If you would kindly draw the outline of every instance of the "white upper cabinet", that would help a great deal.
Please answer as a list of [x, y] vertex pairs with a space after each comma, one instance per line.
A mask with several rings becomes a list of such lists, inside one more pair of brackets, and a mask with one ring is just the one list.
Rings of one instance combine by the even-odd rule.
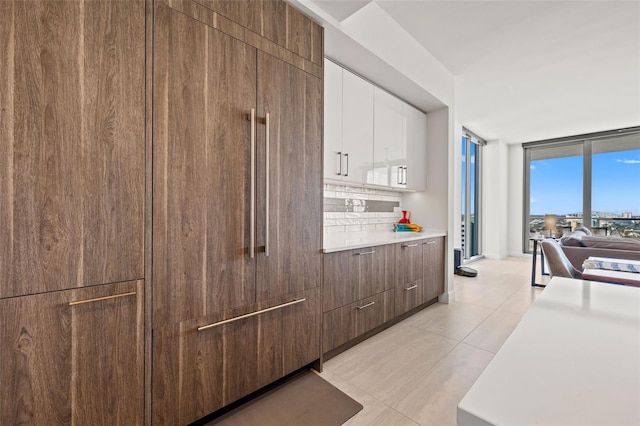
[[374, 86], [368, 82], [348, 71], [343, 69], [343, 95], [342, 146], [342, 175], [345, 180], [358, 183], [367, 183], [369, 174], [371, 173], [373, 161], [374, 119]]
[[426, 189], [426, 169], [427, 147], [427, 121], [426, 114], [408, 104], [403, 104], [404, 132], [404, 145], [408, 154], [404, 171], [404, 180], [406, 189], [421, 191]]
[[324, 179], [330, 181], [340, 181], [361, 184], [375, 185], [410, 190], [424, 190], [426, 186], [426, 115], [399, 99], [331, 61], [325, 59], [324, 66]]
[[367, 183], [404, 188], [404, 168], [406, 164], [406, 149], [403, 139], [403, 101], [376, 87], [374, 93], [374, 153], [373, 170]]
[[324, 179], [343, 179], [340, 167], [340, 163], [342, 159], [342, 121], [343, 117], [342, 100], [342, 78], [343, 68], [325, 58], [324, 63]]

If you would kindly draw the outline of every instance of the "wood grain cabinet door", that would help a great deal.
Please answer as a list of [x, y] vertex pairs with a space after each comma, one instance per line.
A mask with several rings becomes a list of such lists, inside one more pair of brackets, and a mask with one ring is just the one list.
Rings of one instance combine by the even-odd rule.
[[424, 298], [423, 302], [427, 302], [436, 298], [444, 292], [445, 276], [445, 264], [444, 237], [425, 239], [423, 243], [424, 269]]
[[423, 274], [423, 264], [422, 241], [419, 240], [415, 241], [409, 241], [402, 243], [396, 244], [397, 273], [398, 279], [398, 284], [407, 284], [422, 278]]
[[264, 126], [259, 127], [258, 133], [257, 196], [257, 246], [265, 250], [256, 254], [257, 262], [257, 302], [320, 286], [322, 277], [322, 215], [323, 207], [322, 180], [322, 84], [321, 80], [272, 56], [258, 51], [258, 115]]
[[142, 425], [143, 415], [143, 280], [95, 287], [4, 299], [0, 300], [2, 323], [0, 330], [0, 381], [2, 388], [0, 395], [0, 425], [30, 424], [39, 425]]
[[144, 152], [145, 1], [141, 0], [121, 1], [23, 1], [5, 0], [0, 2], [0, 239], [0, 298], [143, 278]]
[[255, 303], [255, 260], [250, 253], [252, 190], [252, 152], [251, 111], [256, 107], [256, 53], [255, 49], [158, 2], [155, 15], [154, 63], [154, 111], [153, 252], [154, 326], [163, 326]]

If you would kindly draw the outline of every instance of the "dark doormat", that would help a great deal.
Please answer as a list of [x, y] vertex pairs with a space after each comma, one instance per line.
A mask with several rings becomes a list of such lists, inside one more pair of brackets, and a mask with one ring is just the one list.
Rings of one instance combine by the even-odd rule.
[[323, 379], [316, 373], [312, 371], [307, 371], [294, 377], [277, 387], [210, 422], [206, 425], [243, 426], [320, 426], [341, 425], [361, 410], [363, 406], [341, 391]]

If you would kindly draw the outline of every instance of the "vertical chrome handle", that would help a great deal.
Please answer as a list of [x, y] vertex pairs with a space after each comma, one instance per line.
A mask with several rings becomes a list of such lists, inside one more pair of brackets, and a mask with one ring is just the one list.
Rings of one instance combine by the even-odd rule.
[[397, 183], [398, 185], [402, 184], [402, 170], [403, 170], [402, 166], [398, 166], [397, 169]]
[[403, 169], [404, 173], [403, 174], [403, 184], [406, 185], [407, 183], [407, 166], [404, 166]]
[[348, 176], [349, 170], [349, 154], [347, 153], [344, 154], [346, 161], [346, 173], [345, 171], [344, 176]]
[[266, 174], [265, 181], [266, 186], [265, 201], [265, 255], [269, 257], [269, 227], [270, 195], [270, 160], [269, 162], [270, 154], [270, 114], [266, 112], [265, 123], [266, 128], [265, 147], [266, 152], [265, 157]]
[[339, 175], [343, 174], [342, 173], [342, 152], [337, 152], [338, 158], [338, 170], [336, 174]]
[[250, 163], [251, 161], [250, 170], [250, 230], [249, 253], [251, 258], [254, 258], [255, 246], [255, 151], [256, 147], [255, 128], [255, 109], [252, 107], [250, 117], [251, 126], [250, 135], [251, 140], [250, 155]]

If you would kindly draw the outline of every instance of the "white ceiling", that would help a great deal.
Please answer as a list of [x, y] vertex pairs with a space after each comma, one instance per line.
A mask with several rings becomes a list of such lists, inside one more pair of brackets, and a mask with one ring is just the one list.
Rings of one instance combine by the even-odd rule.
[[[303, 4], [313, 4], [338, 24], [363, 13], [369, 3], [374, 3], [421, 45], [455, 77], [455, 121], [487, 139], [501, 139], [509, 144], [640, 125], [640, 1], [512, 1], [342, 0], [293, 0]], [[394, 83], [399, 85], [397, 93], [402, 96], [407, 84], [404, 75], [387, 84], [387, 90], [394, 91]], [[326, 51], [339, 55], [341, 46], [332, 46], [332, 37], [327, 37]], [[427, 109], [439, 106], [430, 99], [424, 105]], [[414, 103], [423, 104], [420, 100], [410, 99]], [[377, 71], [369, 67], [364, 73]], [[404, 45], [399, 41], [398, 50]]]

